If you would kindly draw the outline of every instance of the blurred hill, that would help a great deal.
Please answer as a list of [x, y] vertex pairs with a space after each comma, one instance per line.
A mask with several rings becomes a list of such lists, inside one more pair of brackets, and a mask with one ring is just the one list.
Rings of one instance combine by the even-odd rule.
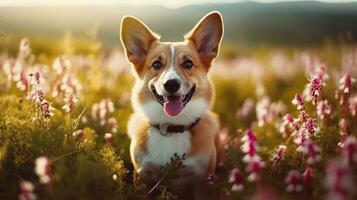
[[141, 19], [153, 30], [162, 35], [162, 40], [181, 40], [184, 33], [188, 32], [199, 19], [209, 11], [218, 10], [223, 14], [225, 25], [225, 35], [224, 42], [235, 43], [250, 46], [265, 44], [286, 45], [291, 45], [295, 46], [320, 44], [327, 39], [336, 40], [343, 37], [352, 43], [357, 36], [357, 3], [326, 3], [308, 1], [304, 2], [285, 2], [268, 4], [252, 2], [245, 2], [230, 4], [216, 4], [194, 5], [173, 9], [160, 6], [129, 6], [125, 5], [107, 6], [43, 7], [0, 7], [0, 30], [4, 36], [35, 36], [61, 38], [66, 30], [69, 30], [79, 37], [85, 33], [91, 26], [98, 25], [98, 37], [107, 45], [118, 45], [118, 30], [121, 18], [125, 15], [133, 15]]

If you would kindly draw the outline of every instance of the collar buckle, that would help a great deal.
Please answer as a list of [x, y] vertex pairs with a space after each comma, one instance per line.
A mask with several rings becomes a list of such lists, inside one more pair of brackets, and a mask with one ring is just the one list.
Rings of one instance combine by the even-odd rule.
[[166, 136], [170, 136], [174, 133], [172, 132], [167, 131], [169, 126], [171, 125], [168, 123], [163, 123], [165, 124], [160, 124], [156, 126], [155, 127], [159, 130], [161, 135]]

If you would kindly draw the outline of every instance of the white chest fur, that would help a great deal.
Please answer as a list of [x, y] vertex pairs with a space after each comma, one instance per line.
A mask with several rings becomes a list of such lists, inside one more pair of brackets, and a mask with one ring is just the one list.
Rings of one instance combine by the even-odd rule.
[[145, 159], [146, 162], [150, 162], [154, 164], [160, 165], [164, 165], [170, 162], [170, 158], [176, 153], [180, 156], [184, 154], [189, 154], [191, 147], [191, 134], [189, 131], [185, 131], [182, 133], [177, 133], [173, 134], [169, 137], [161, 135], [159, 131], [155, 127], [150, 127], [148, 131], [148, 137], [147, 144], [148, 154]]

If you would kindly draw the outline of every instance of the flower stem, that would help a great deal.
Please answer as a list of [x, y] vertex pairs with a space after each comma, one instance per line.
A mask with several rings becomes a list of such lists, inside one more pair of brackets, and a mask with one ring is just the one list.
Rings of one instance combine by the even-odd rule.
[[74, 151], [70, 152], [56, 158], [52, 159], [52, 163], [59, 160], [72, 155], [76, 153], [78, 153], [78, 151]]

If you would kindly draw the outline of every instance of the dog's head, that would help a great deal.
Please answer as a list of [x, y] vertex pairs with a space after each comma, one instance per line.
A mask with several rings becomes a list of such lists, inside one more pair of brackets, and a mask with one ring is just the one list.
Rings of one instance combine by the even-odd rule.
[[132, 97], [134, 109], [138, 109], [146, 115], [152, 123], [168, 122], [173, 121], [177, 123], [190, 123], [195, 118], [200, 117], [208, 108], [211, 105], [213, 97], [213, 90], [207, 74], [211, 65], [212, 61], [217, 55], [223, 32], [223, 24], [221, 15], [217, 12], [212, 12], [202, 18], [192, 30], [188, 34], [184, 36], [185, 40], [182, 42], [163, 42], [159, 41], [159, 36], [152, 32], [146, 25], [136, 18], [128, 16], [123, 18], [120, 33], [121, 40], [124, 47], [127, 58], [134, 66], [137, 78]]

